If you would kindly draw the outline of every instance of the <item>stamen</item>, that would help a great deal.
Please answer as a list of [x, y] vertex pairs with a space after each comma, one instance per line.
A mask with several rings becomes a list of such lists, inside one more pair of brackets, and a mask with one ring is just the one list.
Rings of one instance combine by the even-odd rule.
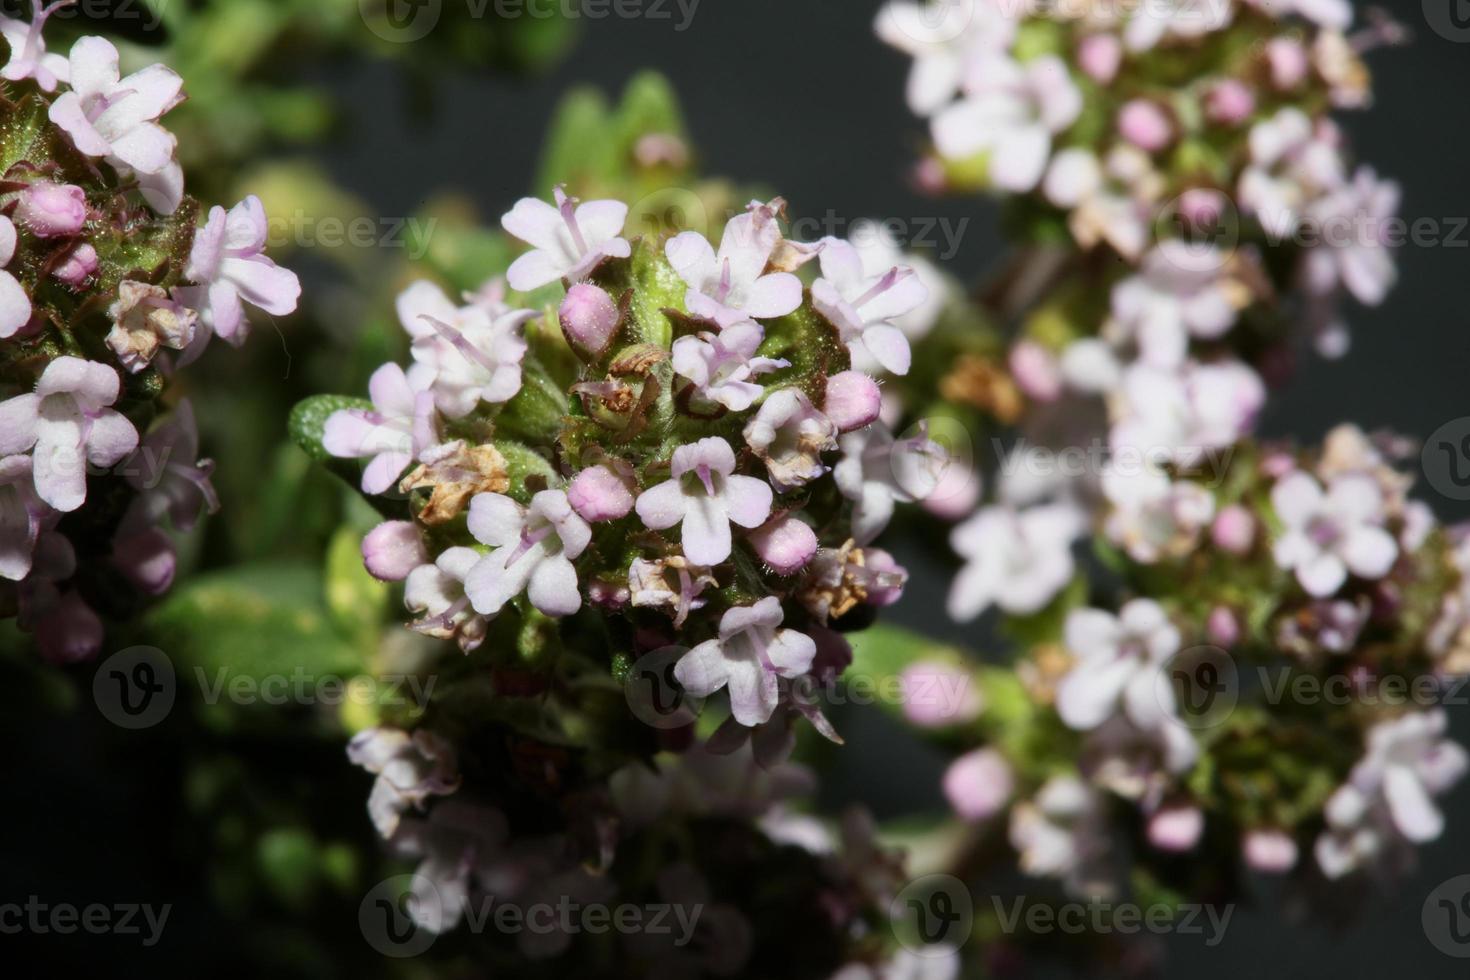
[[896, 267], [885, 274], [882, 279], [860, 298], [852, 304], [856, 308], [860, 308], [878, 296], [894, 287], [899, 282], [914, 274], [912, 269]]
[[578, 200], [567, 196], [559, 186], [555, 193], [558, 208], [564, 221], [568, 228], [579, 255], [584, 255], [589, 251], [576, 219], [575, 211]]

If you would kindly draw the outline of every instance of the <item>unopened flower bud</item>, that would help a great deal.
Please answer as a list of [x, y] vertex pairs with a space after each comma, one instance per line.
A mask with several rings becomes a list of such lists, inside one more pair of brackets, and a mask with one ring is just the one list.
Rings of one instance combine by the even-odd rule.
[[1223, 509], [1217, 516], [1212, 527], [1212, 539], [1216, 546], [1231, 554], [1243, 555], [1251, 549], [1256, 534], [1256, 521], [1248, 509], [1237, 503]]
[[567, 489], [568, 500], [579, 515], [589, 522], [603, 522], [619, 519], [627, 515], [634, 506], [634, 489], [631, 484], [631, 472], [624, 474], [616, 472], [613, 465], [604, 464], [590, 467], [580, 472]]
[[69, 236], [78, 233], [86, 222], [87, 212], [85, 192], [75, 185], [39, 181], [29, 185], [21, 194], [15, 212], [16, 218], [37, 236], [44, 238]]
[[113, 562], [135, 586], [148, 595], [161, 595], [169, 590], [173, 581], [177, 565], [175, 549], [167, 536], [156, 528], [149, 528], [141, 532], [117, 540], [114, 545]]
[[1218, 606], [1211, 611], [1207, 620], [1207, 633], [1210, 640], [1213, 644], [1225, 648], [1233, 647], [1240, 637], [1240, 626], [1237, 618], [1231, 610], [1223, 606]]
[[870, 377], [862, 372], [849, 370], [832, 376], [827, 380], [826, 396], [823, 411], [842, 433], [863, 428], [877, 420], [882, 407], [882, 395], [878, 384]]
[[791, 575], [805, 567], [815, 555], [818, 549], [818, 541], [814, 532], [808, 525], [794, 517], [782, 516], [765, 524], [751, 532], [749, 540], [756, 553], [780, 575]]
[[58, 280], [74, 288], [81, 288], [97, 270], [99, 263], [98, 254], [92, 244], [83, 242], [72, 249], [61, 262], [52, 271], [52, 275]]
[[1149, 822], [1147, 834], [1151, 844], [1162, 851], [1181, 852], [1192, 850], [1198, 843], [1203, 831], [1204, 819], [1202, 811], [1193, 805], [1174, 805], [1165, 807], [1153, 815]]
[[361, 545], [365, 566], [370, 574], [382, 581], [394, 582], [404, 580], [414, 568], [430, 563], [430, 557], [424, 546], [417, 528], [413, 523], [405, 521], [391, 521], [380, 524], [366, 535]]
[[1266, 48], [1266, 56], [1273, 84], [1279, 91], [1287, 91], [1297, 88], [1307, 77], [1310, 65], [1308, 53], [1301, 43], [1289, 38], [1277, 38], [1268, 42]]
[[984, 710], [984, 700], [972, 675], [958, 666], [940, 661], [920, 661], [907, 666], [900, 676], [903, 714], [910, 723], [921, 728], [938, 728], [966, 723], [977, 719]]
[[1255, 111], [1255, 98], [1250, 88], [1238, 79], [1226, 79], [1211, 87], [1206, 96], [1205, 102], [1206, 114], [1212, 121], [1225, 125], [1236, 125], [1247, 119]]
[[1014, 345], [1009, 356], [1009, 364], [1012, 376], [1018, 386], [1029, 397], [1040, 402], [1051, 402], [1060, 397], [1063, 387], [1063, 380], [1057, 360], [1045, 347], [1033, 341], [1026, 340]]
[[973, 822], [985, 820], [999, 813], [1011, 797], [1014, 787], [1014, 779], [1011, 768], [1002, 755], [994, 749], [981, 749], [960, 757], [949, 767], [943, 779], [944, 792], [954, 810], [961, 818]]
[[1243, 842], [1244, 857], [1248, 865], [1258, 871], [1266, 873], [1285, 873], [1295, 866], [1298, 858], [1298, 848], [1292, 837], [1283, 831], [1275, 829], [1256, 829], [1247, 833]]
[[1094, 80], [1103, 84], [1111, 82], [1116, 75], [1121, 62], [1123, 51], [1121, 42], [1116, 36], [1109, 34], [1096, 34], [1085, 38], [1080, 44], [1078, 50], [1078, 63], [1086, 74]]
[[569, 290], [560, 308], [559, 317], [564, 334], [573, 346], [597, 357], [606, 351], [619, 324], [621, 314], [616, 304], [606, 291], [592, 284], [580, 283]]
[[1148, 152], [1157, 152], [1168, 146], [1174, 137], [1173, 125], [1165, 111], [1154, 102], [1143, 99], [1135, 99], [1124, 105], [1118, 116], [1118, 130], [1125, 140]]

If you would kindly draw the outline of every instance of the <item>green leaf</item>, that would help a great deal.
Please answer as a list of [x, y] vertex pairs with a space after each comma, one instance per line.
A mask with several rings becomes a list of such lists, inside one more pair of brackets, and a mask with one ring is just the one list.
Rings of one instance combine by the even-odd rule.
[[369, 647], [377, 635], [390, 593], [389, 585], [372, 577], [364, 566], [361, 548], [362, 535], [357, 528], [343, 527], [334, 534], [329, 544], [326, 557], [325, 594], [327, 609], [339, 632], [354, 639], [360, 648]]
[[314, 395], [299, 402], [292, 410], [288, 424], [291, 437], [296, 444], [314, 459], [320, 462], [334, 462], [338, 459], [328, 452], [323, 444], [323, 433], [328, 418], [337, 411], [349, 409], [372, 410], [372, 404], [367, 399], [340, 395]]

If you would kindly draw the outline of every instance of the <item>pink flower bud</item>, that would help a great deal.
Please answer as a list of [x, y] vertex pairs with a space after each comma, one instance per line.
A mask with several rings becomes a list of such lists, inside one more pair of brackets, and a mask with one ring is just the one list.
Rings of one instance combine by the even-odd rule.
[[367, 534], [362, 543], [362, 552], [365, 566], [371, 575], [383, 581], [393, 582], [405, 580], [412, 570], [431, 561], [415, 524], [403, 521], [389, 521], [379, 525]]
[[1161, 850], [1175, 852], [1189, 851], [1197, 845], [1203, 831], [1204, 819], [1202, 811], [1193, 805], [1173, 805], [1162, 808], [1150, 818], [1147, 833], [1150, 844]]
[[1156, 152], [1165, 148], [1173, 140], [1173, 124], [1163, 109], [1155, 103], [1144, 99], [1135, 99], [1125, 104], [1118, 116], [1118, 129], [1123, 138], [1141, 149], [1150, 152]]
[[1011, 768], [1002, 755], [994, 749], [980, 749], [960, 757], [949, 767], [943, 779], [944, 792], [955, 812], [963, 819], [973, 822], [983, 821], [999, 813], [1010, 799], [1015, 787]]
[[1247, 864], [1255, 870], [1265, 873], [1285, 873], [1295, 866], [1298, 858], [1298, 848], [1291, 836], [1279, 829], [1263, 829], [1250, 830], [1245, 836], [1243, 843], [1243, 852]]
[[911, 180], [916, 189], [922, 193], [933, 195], [939, 195], [947, 192], [949, 181], [943, 162], [935, 157], [926, 157], [913, 168]]
[[823, 411], [842, 433], [866, 427], [878, 419], [882, 406], [882, 395], [878, 384], [869, 376], [859, 371], [850, 370], [828, 377]]
[[961, 460], [951, 459], [946, 464], [938, 483], [933, 492], [923, 499], [922, 505], [927, 512], [944, 520], [957, 521], [973, 513], [979, 502], [983, 485], [980, 475]]
[[590, 283], [578, 283], [569, 290], [560, 308], [559, 317], [564, 334], [573, 346], [593, 356], [599, 356], [606, 351], [618, 327], [621, 315], [617, 305], [606, 291]]
[[1098, 82], [1104, 84], [1111, 82], [1116, 75], [1121, 63], [1123, 52], [1122, 44], [1116, 36], [1109, 34], [1099, 34], [1089, 36], [1081, 41], [1078, 50], [1079, 64], [1085, 73]]
[[99, 263], [98, 253], [90, 243], [83, 242], [71, 250], [60, 263], [53, 269], [51, 274], [60, 281], [74, 288], [81, 288], [97, 270]]
[[50, 663], [63, 664], [82, 662], [93, 659], [100, 649], [103, 641], [103, 625], [97, 614], [76, 591], [68, 591], [62, 595], [59, 602], [34, 627], [37, 648], [44, 659]]
[[1218, 226], [1227, 206], [1227, 201], [1224, 195], [1216, 190], [1204, 188], [1193, 188], [1180, 195], [1177, 206], [1179, 215], [1191, 226], [1196, 229], [1205, 230]]
[[1223, 509], [1216, 517], [1212, 527], [1212, 539], [1216, 546], [1230, 554], [1243, 555], [1250, 551], [1256, 534], [1256, 521], [1250, 511], [1240, 504], [1233, 504]]
[[799, 519], [786, 515], [768, 522], [750, 533], [749, 540], [756, 553], [780, 575], [791, 575], [805, 567], [815, 555], [818, 549], [818, 541], [813, 530]]
[[890, 553], [879, 548], [868, 547], [864, 549], [865, 561], [865, 569], [869, 579], [867, 587], [867, 603], [874, 606], [883, 607], [893, 605], [901, 599], [908, 579], [908, 572], [903, 566], [899, 565]]
[[15, 212], [16, 218], [36, 235], [43, 238], [68, 236], [77, 234], [86, 223], [87, 213], [85, 192], [79, 186], [39, 181], [29, 185], [21, 194]]
[[938, 728], [970, 722], [979, 717], [984, 709], [983, 697], [972, 675], [956, 665], [940, 661], [919, 661], [908, 666], [900, 675], [903, 714], [910, 723], [920, 728]]
[[1043, 346], [1033, 341], [1023, 339], [1013, 347], [1009, 356], [1009, 366], [1015, 382], [1028, 397], [1040, 402], [1051, 402], [1060, 397], [1063, 387], [1063, 379], [1056, 358]]
[[581, 517], [590, 522], [603, 522], [619, 519], [627, 515], [633, 508], [635, 501], [630, 473], [624, 474], [615, 471], [614, 464], [601, 464], [582, 470], [567, 488], [568, 501]]
[[177, 564], [175, 550], [169, 538], [155, 527], [114, 541], [113, 562], [135, 586], [148, 595], [157, 596], [167, 592], [173, 581]]
[[1274, 86], [1281, 91], [1288, 91], [1297, 88], [1306, 78], [1310, 67], [1308, 53], [1301, 43], [1289, 38], [1277, 38], [1268, 42], [1266, 48], [1266, 56]]
[[1240, 626], [1237, 618], [1231, 610], [1223, 606], [1217, 606], [1211, 612], [1207, 620], [1207, 633], [1211, 642], [1218, 646], [1225, 648], [1233, 647], [1240, 637]]
[[1255, 111], [1255, 97], [1250, 88], [1238, 79], [1226, 79], [1213, 86], [1206, 95], [1205, 102], [1206, 114], [1210, 120], [1225, 125], [1237, 125], [1247, 119]]

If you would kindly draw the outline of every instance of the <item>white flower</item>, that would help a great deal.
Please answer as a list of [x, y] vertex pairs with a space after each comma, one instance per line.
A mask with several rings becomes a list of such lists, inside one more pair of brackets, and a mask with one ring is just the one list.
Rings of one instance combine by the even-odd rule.
[[528, 509], [502, 494], [486, 493], [476, 495], [471, 502], [467, 528], [479, 542], [494, 549], [478, 561], [465, 577], [464, 589], [477, 613], [492, 618], [513, 598], [525, 591], [534, 607], [547, 616], [558, 617], [574, 614], [582, 605], [574, 562], [591, 542], [591, 527], [573, 510], [563, 490], [546, 490], [535, 494]]
[[1159, 0], [1139, 5], [1123, 31], [1124, 43], [1131, 52], [1148, 52], [1165, 39], [1192, 40], [1222, 29], [1229, 25], [1233, 17], [1232, 0]]
[[1073, 668], [1057, 686], [1056, 707], [1063, 721], [1075, 730], [1093, 730], [1123, 709], [1129, 720], [1143, 730], [1154, 730], [1174, 716], [1173, 691], [1162, 671], [1179, 649], [1181, 636], [1157, 602], [1140, 598], [1124, 605], [1117, 616], [1099, 609], [1077, 609], [1068, 614], [1064, 630], [1066, 646], [1076, 659]]
[[1033, 189], [1042, 178], [1051, 152], [1053, 135], [1065, 131], [1077, 118], [1083, 106], [1082, 94], [1071, 79], [1064, 61], [1054, 55], [1044, 55], [1022, 65], [1005, 55], [989, 55], [975, 60], [965, 82], [966, 97], [936, 115], [931, 126], [938, 151], [948, 159], [965, 159], [988, 151], [990, 180], [999, 189], [1021, 193]]
[[1352, 181], [1312, 203], [1306, 210], [1304, 223], [1320, 232], [1321, 242], [1306, 252], [1304, 263], [1306, 287], [1316, 295], [1330, 294], [1341, 284], [1360, 302], [1372, 306], [1381, 304], [1397, 278], [1397, 269], [1386, 238], [1398, 211], [1401, 190], [1396, 182], [1378, 180], [1373, 170], [1365, 167], [1358, 170]]
[[411, 734], [399, 729], [379, 727], [364, 730], [352, 737], [347, 750], [349, 761], [378, 776], [369, 798], [369, 810], [375, 826], [383, 838], [392, 837], [399, 827], [402, 814], [412, 807], [422, 808], [431, 795], [450, 795], [458, 788], [459, 781], [453, 747], [441, 737], [422, 729]]
[[1187, 264], [1164, 249], [1155, 249], [1145, 256], [1141, 271], [1115, 285], [1110, 296], [1115, 327], [1136, 341], [1145, 361], [1168, 369], [1184, 363], [1191, 337], [1213, 339], [1222, 336], [1235, 324], [1239, 309], [1247, 300], [1243, 290], [1225, 271], [1225, 256], [1212, 247], [1207, 254], [1192, 256]]
[[774, 252], [783, 239], [776, 217], [780, 202], [764, 205], [754, 201], [747, 212], [727, 222], [717, 255], [710, 243], [698, 232], [683, 232], [666, 243], [666, 257], [688, 286], [685, 303], [693, 315], [717, 322], [723, 328], [745, 320], [776, 318], [790, 314], [802, 304], [802, 286], [799, 279], [787, 272], [764, 273]]
[[427, 635], [443, 639], [454, 638], [466, 653], [477, 649], [485, 637], [487, 618], [474, 612], [464, 586], [470, 572], [482, 557], [475, 549], [455, 546], [445, 551], [431, 564], [421, 565], [410, 572], [405, 581], [404, 601], [406, 608], [422, 616], [409, 627]]
[[183, 192], [182, 172], [174, 158], [176, 138], [155, 121], [183, 100], [181, 77], [171, 69], [157, 63], [120, 80], [118, 50], [101, 37], [82, 37], [71, 49], [69, 63], [71, 91], [61, 94], [49, 108], [49, 119], [68, 133], [77, 149], [88, 156], [104, 158], [124, 175], [138, 174], [145, 198], [159, 213], [170, 214], [178, 208]]
[[692, 382], [696, 400], [705, 404], [715, 403], [737, 412], [746, 410], [759, 398], [764, 389], [749, 379], [790, 365], [787, 360], [755, 356], [763, 337], [763, 330], [754, 321], [743, 321], [729, 326], [719, 333], [703, 332], [696, 336], [680, 337], [672, 345], [672, 363], [676, 374]]
[[394, 485], [405, 468], [425, 451], [438, 443], [433, 394], [422, 389], [423, 377], [412, 379], [396, 364], [390, 363], [377, 368], [368, 383], [373, 410], [347, 409], [334, 412], [327, 420], [323, 433], [323, 447], [332, 455], [341, 458], [372, 458], [361, 479], [362, 492], [371, 495], [382, 494]]
[[554, 190], [555, 206], [534, 198], [522, 198], [501, 220], [507, 232], [535, 247], [517, 260], [507, 272], [507, 280], [513, 289], [527, 293], [561, 279], [576, 280], [584, 277], [607, 257], [625, 258], [631, 254], [631, 244], [621, 236], [628, 212], [627, 204], [613, 200], [603, 200], [580, 203], [574, 198], [569, 198], [560, 186]]
[[228, 212], [221, 207], [212, 208], [205, 226], [196, 233], [185, 275], [197, 285], [178, 290], [181, 301], [198, 310], [202, 324], [236, 347], [245, 340], [248, 328], [243, 303], [247, 303], [273, 315], [286, 315], [295, 310], [301, 291], [298, 277], [263, 255], [270, 229], [260, 198], [251, 194]]
[[1010, 842], [1019, 853], [1019, 865], [1024, 872], [1033, 876], [1063, 878], [1070, 893], [1095, 895], [1105, 893], [1108, 887], [1100, 874], [1100, 866], [1110, 847], [1106, 834], [1101, 800], [1096, 792], [1076, 777], [1058, 775], [1048, 780], [1032, 800], [1013, 806], [1009, 831]]
[[827, 468], [822, 462], [822, 453], [837, 450], [837, 427], [821, 412], [815, 408], [804, 392], [797, 388], [785, 388], [770, 394], [744, 430], [745, 440], [757, 456], [765, 462], [772, 484], [783, 493], [805, 485], [827, 473]]
[[1412, 714], [1377, 724], [1367, 735], [1367, 752], [1351, 773], [1348, 780], [1328, 801], [1325, 811], [1328, 829], [1316, 843], [1316, 858], [1328, 878], [1338, 878], [1377, 855], [1386, 846], [1402, 839], [1417, 844], [1437, 839], [1444, 830], [1444, 817], [1432, 798], [1445, 792], [1461, 778], [1468, 767], [1465, 749], [1443, 737], [1447, 726], [1447, 715], [1440, 709]]
[[1281, 568], [1294, 571], [1303, 589], [1318, 599], [1335, 594], [1346, 580], [1349, 572], [1371, 581], [1387, 574], [1398, 556], [1398, 546], [1392, 535], [1382, 526], [1386, 516], [1382, 492], [1377, 482], [1368, 474], [1344, 474], [1332, 480], [1326, 492], [1311, 475], [1298, 471], [1285, 476], [1271, 491], [1272, 505], [1285, 528], [1273, 547], [1276, 561]]
[[1318, 197], [1340, 186], [1345, 178], [1338, 131], [1328, 120], [1316, 123], [1297, 107], [1288, 106], [1252, 128], [1249, 138], [1251, 163], [1242, 173], [1239, 186], [1239, 200], [1242, 210], [1255, 216], [1270, 235], [1285, 239], [1293, 233], [1307, 206]]
[[[854, 223], [848, 242], [859, 252], [865, 274], [876, 278], [899, 266], [908, 266], [928, 293], [924, 301], [910, 312], [891, 317], [889, 321], [899, 328], [910, 341], [916, 341], [929, 334], [940, 318], [955, 287], [938, 266], [919, 255], [905, 253], [900, 249], [896, 238], [886, 224], [865, 219]], [[863, 364], [865, 351], [854, 351], [854, 368], [873, 374], [878, 364]]]
[[927, 116], [942, 108], [959, 93], [967, 65], [978, 53], [1001, 51], [1010, 46], [1015, 36], [1018, 21], [1006, 14], [1002, 5], [985, 0], [975, 3], [929, 3], [925, 0], [893, 0], [880, 10], [875, 27], [878, 37], [887, 44], [915, 58], [907, 86], [908, 105], [917, 115]]
[[974, 619], [993, 603], [1009, 614], [1023, 615], [1038, 612], [1071, 580], [1075, 568], [1070, 545], [1083, 528], [1076, 508], [1067, 504], [1047, 504], [1019, 511], [1003, 506], [986, 507], [953, 530], [950, 544], [967, 563], [953, 581], [948, 601], [948, 615], [960, 622]]
[[779, 700], [778, 677], [791, 679], [808, 672], [817, 648], [812, 638], [790, 629], [779, 629], [784, 617], [778, 598], [768, 596], [753, 605], [730, 608], [721, 619], [718, 639], [706, 641], [685, 654], [675, 667], [675, 676], [686, 691], [697, 697], [705, 697], [724, 687], [728, 687], [732, 714], [737, 722], [748, 727], [768, 722]]
[[664, 530], [682, 522], [682, 543], [685, 557], [694, 564], [709, 567], [728, 560], [731, 550], [731, 522], [745, 528], [759, 527], [769, 516], [774, 496], [770, 486], [760, 479], [734, 474], [736, 460], [730, 445], [719, 437], [710, 437], [674, 450], [671, 479], [642, 492], [635, 504], [637, 514], [650, 529]]
[[927, 499], [938, 489], [952, 461], [943, 447], [928, 437], [926, 428], [910, 439], [896, 440], [890, 430], [880, 422], [866, 428], [843, 435], [839, 442], [843, 455], [834, 469], [834, 478], [841, 493], [855, 503], [852, 520], [852, 536], [860, 546], [870, 543], [888, 526], [896, 502], [910, 503]]
[[41, 0], [31, 0], [32, 19], [29, 23], [13, 18], [0, 16], [0, 31], [10, 47], [10, 60], [0, 72], [0, 77], [10, 81], [20, 81], [32, 77], [43, 91], [53, 92], [59, 83], [69, 81], [70, 67], [67, 58], [58, 54], [48, 54], [43, 37], [43, 30], [46, 22], [52, 14], [68, 5], [73, 0], [59, 0], [43, 7]]
[[438, 286], [422, 281], [413, 284], [397, 298], [397, 311], [403, 325], [413, 339], [411, 353], [416, 363], [407, 374], [415, 388], [432, 388], [438, 410], [451, 419], [462, 418], [474, 411], [481, 401], [498, 404], [511, 400], [522, 386], [522, 363], [528, 348], [520, 329], [537, 315], [534, 310], [511, 310], [494, 293], [479, 297], [465, 307], [456, 307]]
[[871, 277], [865, 268], [861, 254], [848, 242], [828, 237], [821, 243], [820, 262], [823, 276], [812, 285], [812, 301], [815, 308], [838, 328], [843, 340], [854, 352], [875, 362], [893, 374], [906, 375], [911, 361], [911, 353], [907, 337], [891, 320], [919, 309], [929, 293], [912, 268], [897, 265]]
[[1172, 462], [1186, 466], [1197, 465], [1213, 452], [1232, 445], [1251, 428], [1266, 396], [1260, 376], [1241, 362], [1227, 361], [1207, 364], [1188, 364], [1176, 372], [1136, 363], [1125, 372], [1115, 411], [1118, 420], [1109, 433], [1113, 453], [1157, 464]]
[[108, 366], [65, 355], [52, 361], [42, 374], [35, 392], [14, 397], [0, 404], [0, 457], [32, 451], [35, 488], [41, 499], [59, 511], [73, 512], [86, 501], [86, 464], [105, 467], [118, 463], [138, 446], [139, 435], [125, 416], [109, 408], [119, 397], [120, 387], [117, 372]]
[[1106, 520], [1105, 531], [1110, 540], [1123, 547], [1134, 561], [1149, 564], [1167, 557], [1179, 557], [1193, 551], [1201, 531], [1214, 518], [1215, 499], [1203, 486], [1187, 481], [1174, 482], [1161, 470], [1151, 467], [1125, 470], [1110, 466], [1102, 475], [1102, 489], [1113, 509]]
[[3, 270], [14, 256], [17, 244], [16, 228], [10, 219], [0, 215], [0, 339], [7, 339], [13, 336], [30, 321], [33, 311], [30, 297], [16, 278], [9, 272]]

